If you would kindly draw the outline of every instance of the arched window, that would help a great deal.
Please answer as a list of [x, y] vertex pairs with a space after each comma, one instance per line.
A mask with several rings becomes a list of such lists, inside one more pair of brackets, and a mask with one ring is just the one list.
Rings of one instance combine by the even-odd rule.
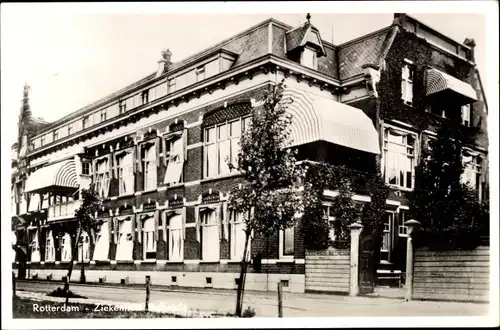
[[202, 261], [218, 261], [219, 259], [220, 244], [218, 222], [218, 209], [214, 207], [200, 207], [199, 212], [201, 223], [201, 234], [202, 256]]
[[46, 243], [45, 250], [46, 252], [45, 257], [45, 261], [55, 261], [55, 246], [54, 242], [53, 233], [51, 229], [47, 234], [46, 239]]
[[72, 255], [71, 238], [69, 233], [64, 233], [61, 244], [61, 261], [66, 262], [72, 261], [71, 260]]
[[155, 221], [154, 216], [148, 215], [143, 218], [143, 224], [142, 228], [143, 232], [143, 253], [144, 253], [143, 257], [146, 261], [146, 259], [156, 259], [156, 250], [155, 227]]
[[78, 247], [78, 261], [82, 262], [82, 257], [84, 262], [89, 261], [90, 259], [90, 253], [89, 249], [90, 245], [90, 238], [87, 232], [83, 231], [81, 235], [80, 240]]
[[93, 259], [93, 260], [97, 260], [102, 261], [108, 260], [109, 246], [109, 228], [108, 221], [104, 221], [106, 222], [103, 222], [99, 231], [96, 238], [96, 242], [94, 250]]

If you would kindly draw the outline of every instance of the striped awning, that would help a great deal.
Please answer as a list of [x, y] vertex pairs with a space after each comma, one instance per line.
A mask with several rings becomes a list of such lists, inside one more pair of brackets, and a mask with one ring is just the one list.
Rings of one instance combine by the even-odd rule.
[[477, 94], [473, 87], [469, 84], [436, 69], [432, 68], [427, 70], [427, 95], [434, 95], [446, 91], [453, 92], [462, 96], [470, 102], [477, 101]]
[[301, 145], [317, 141], [325, 141], [350, 148], [376, 154], [380, 153], [378, 134], [370, 118], [360, 109], [296, 89], [286, 89], [283, 94], [283, 101], [287, 102], [291, 97], [292, 101], [287, 108], [292, 117], [291, 132], [292, 146]]
[[76, 169], [74, 160], [67, 160], [46, 166], [36, 171], [29, 176], [26, 182], [25, 192], [40, 192], [58, 188], [67, 190], [70, 189], [74, 189], [78, 188]]

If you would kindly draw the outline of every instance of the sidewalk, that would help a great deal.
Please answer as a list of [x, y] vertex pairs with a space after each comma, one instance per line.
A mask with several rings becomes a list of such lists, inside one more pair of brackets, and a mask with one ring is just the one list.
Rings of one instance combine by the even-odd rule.
[[[483, 304], [446, 302], [416, 301], [406, 302], [402, 299], [386, 298], [355, 297], [335, 295], [306, 293], [290, 293], [286, 292], [283, 296], [283, 312], [285, 317], [323, 317], [327, 316], [334, 317], [349, 316], [353, 317], [378, 316], [484, 316], [489, 313], [489, 304]], [[150, 305], [167, 306], [177, 306], [182, 305], [192, 310], [209, 313], [221, 313], [234, 312], [236, 296], [236, 291], [230, 290], [195, 290], [187, 291], [151, 288]], [[145, 297], [144, 287], [89, 285], [71, 284], [71, 291], [91, 299], [105, 300], [109, 303], [126, 303], [143, 304]], [[244, 301], [244, 310], [249, 306], [255, 309], [256, 316], [265, 317], [276, 317], [278, 309], [276, 292], [264, 292], [246, 291]], [[18, 281], [18, 289], [30, 292], [45, 293], [50, 292], [61, 285], [61, 283], [49, 282]]]

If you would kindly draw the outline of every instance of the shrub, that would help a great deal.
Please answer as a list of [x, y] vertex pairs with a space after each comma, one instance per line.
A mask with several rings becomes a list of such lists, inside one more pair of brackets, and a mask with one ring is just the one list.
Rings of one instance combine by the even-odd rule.
[[255, 316], [255, 314], [256, 314], [254, 309], [249, 306], [248, 306], [246, 310], [245, 309], [242, 315], [243, 318], [250, 318]]

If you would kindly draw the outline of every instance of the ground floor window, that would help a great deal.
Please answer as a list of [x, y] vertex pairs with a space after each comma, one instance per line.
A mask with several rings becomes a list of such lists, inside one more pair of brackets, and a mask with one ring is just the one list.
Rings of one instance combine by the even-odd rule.
[[279, 239], [279, 253], [280, 259], [283, 258], [290, 258], [294, 256], [294, 227], [290, 227], [283, 230], [280, 230]]
[[389, 260], [392, 241], [391, 238], [391, 230], [394, 219], [394, 213], [392, 212], [386, 212], [384, 215], [383, 220], [383, 224], [384, 224], [382, 241], [381, 254], [381, 260]]
[[34, 234], [30, 244], [31, 258], [31, 262], [39, 262], [41, 261], [40, 252], [40, 247], [38, 239], [38, 231], [36, 231], [35, 234]]
[[398, 236], [401, 237], [407, 237], [408, 235], [408, 228], [405, 224], [405, 222], [409, 220], [406, 211], [401, 210], [399, 214], [399, 220], [400, 220], [398, 228]]
[[90, 238], [87, 232], [83, 231], [81, 235], [80, 240], [78, 247], [78, 261], [82, 262], [82, 260], [85, 261], [89, 261], [90, 259]]
[[131, 218], [127, 217], [127, 218], [118, 220], [117, 249], [116, 260], [124, 261], [128, 261], [133, 260], [133, 231], [132, 222]]
[[218, 261], [220, 256], [220, 251], [219, 230], [217, 222], [217, 209], [214, 207], [204, 207], [200, 208], [201, 232], [202, 258], [203, 261]]
[[52, 262], [50, 261], [55, 261], [55, 247], [53, 235], [52, 231], [49, 231], [47, 234], [46, 240], [45, 253], [45, 261]]
[[[231, 230], [230, 233], [230, 255], [231, 260], [242, 260], [244, 252], [246, 239], [246, 231], [245, 233], [246, 225], [243, 213], [234, 211], [230, 211], [229, 214], [230, 219], [229, 220]], [[250, 254], [250, 242], [248, 242], [247, 253], [247, 258]]]
[[72, 261], [71, 260], [72, 255], [71, 238], [69, 233], [64, 233], [61, 243], [61, 261], [66, 262]]
[[97, 234], [94, 250], [93, 260], [103, 261], [108, 260], [109, 246], [110, 241], [109, 238], [109, 228], [108, 221], [104, 221], [101, 226], [100, 230]]
[[149, 216], [143, 220], [143, 241], [144, 259], [156, 259], [156, 250], [155, 227], [155, 221], [153, 216]]
[[182, 223], [183, 219], [181, 214], [175, 213], [168, 218], [168, 260], [173, 261], [182, 261], [184, 253], [184, 245]]

